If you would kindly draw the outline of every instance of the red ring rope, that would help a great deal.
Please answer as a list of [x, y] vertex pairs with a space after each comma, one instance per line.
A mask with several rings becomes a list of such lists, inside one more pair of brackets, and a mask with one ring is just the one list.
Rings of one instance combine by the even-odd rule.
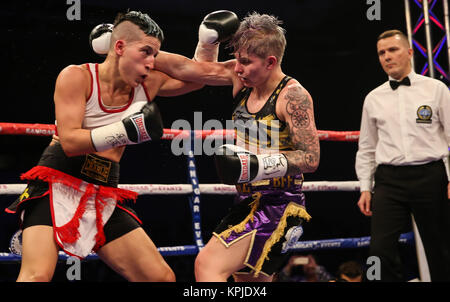
[[[56, 126], [52, 124], [36, 124], [14, 123], [0, 123], [0, 135], [21, 135], [44, 136], [50, 136], [55, 134]], [[334, 131], [318, 130], [319, 139], [325, 141], [339, 141], [354, 142], [358, 141], [359, 135], [359, 131]], [[223, 130], [194, 130], [195, 137], [199, 139], [204, 139], [207, 137], [222, 137], [229, 136], [234, 138], [235, 132], [232, 130], [221, 129]], [[162, 139], [170, 140], [176, 137], [181, 139], [189, 137], [191, 131], [186, 130], [164, 129], [164, 133]]]

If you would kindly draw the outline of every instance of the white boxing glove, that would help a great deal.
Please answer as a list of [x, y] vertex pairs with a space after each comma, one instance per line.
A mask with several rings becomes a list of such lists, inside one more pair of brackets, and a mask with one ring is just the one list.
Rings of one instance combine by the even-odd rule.
[[96, 53], [103, 56], [106, 56], [110, 48], [110, 44], [111, 36], [113, 28], [113, 24], [109, 24], [103, 23], [105, 24], [100, 24], [95, 27], [91, 32], [89, 36], [89, 42], [91, 47], [94, 51]]

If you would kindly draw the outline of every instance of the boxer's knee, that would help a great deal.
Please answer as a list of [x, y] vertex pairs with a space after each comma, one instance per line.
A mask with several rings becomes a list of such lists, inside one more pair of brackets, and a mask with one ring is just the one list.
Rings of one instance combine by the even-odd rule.
[[174, 273], [168, 266], [155, 271], [147, 271], [140, 275], [129, 278], [130, 281], [147, 282], [174, 282], [176, 281], [176, 277]]
[[22, 269], [21, 270], [17, 279], [17, 282], [50, 282], [52, 279], [53, 275], [53, 271], [42, 269], [38, 270]]
[[218, 261], [214, 254], [209, 252], [207, 248], [203, 248], [199, 253], [195, 260], [194, 266], [194, 270], [196, 281], [200, 282], [211, 281], [226, 281], [230, 274], [221, 269], [221, 266], [219, 265], [220, 261]]
[[200, 281], [204, 279], [209, 274], [213, 273], [214, 267], [210, 265], [210, 258], [206, 249], [202, 249], [197, 256], [195, 260], [194, 266], [194, 270], [195, 276], [197, 281]]
[[122, 275], [126, 277], [129, 281], [136, 282], [175, 282], [176, 278], [175, 274], [168, 264], [164, 262], [159, 263], [155, 265], [155, 263], [150, 263], [146, 261], [139, 261], [134, 269], [129, 269], [122, 272]]
[[167, 268], [160, 274], [158, 282], [174, 282], [176, 281], [176, 277], [173, 271], [169, 268]]

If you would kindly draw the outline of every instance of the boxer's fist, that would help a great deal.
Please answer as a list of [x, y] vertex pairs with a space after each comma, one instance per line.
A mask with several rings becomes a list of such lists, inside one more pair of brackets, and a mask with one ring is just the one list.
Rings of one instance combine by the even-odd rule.
[[236, 31], [239, 27], [240, 22], [236, 14], [230, 11], [220, 10], [221, 11], [216, 11], [209, 14], [204, 18], [199, 28], [198, 38], [199, 38], [194, 55], [194, 60], [202, 62], [217, 62], [218, 59], [219, 43], [228, 40]]
[[130, 115], [122, 120], [127, 133], [127, 137], [131, 142], [136, 144], [150, 140], [155, 140], [160, 139], [163, 134], [163, 125], [162, 120], [159, 109], [155, 102], [146, 103], [139, 112]]
[[96, 26], [91, 32], [89, 36], [89, 42], [91, 47], [94, 51], [96, 53], [104, 56], [109, 52], [111, 35], [113, 28], [113, 24], [108, 24], [104, 23]]
[[163, 128], [162, 119], [156, 103], [152, 102], [144, 105], [141, 110], [126, 117], [120, 121], [115, 123], [94, 129], [91, 132], [91, 137], [93, 145], [96, 151], [101, 151], [125, 145], [136, 144], [151, 140], [159, 140], [163, 134]]
[[228, 184], [245, 183], [255, 178], [258, 170], [258, 161], [255, 155], [244, 149], [234, 145], [225, 144], [219, 147], [215, 153], [215, 163], [218, 175], [222, 183]]
[[226, 10], [219, 10], [206, 15], [202, 22], [199, 29], [199, 42], [213, 44], [226, 41], [236, 32], [239, 27], [240, 23], [237, 15], [233, 12]]
[[215, 157], [215, 161], [217, 172], [221, 181], [226, 184], [233, 184], [249, 182], [265, 179], [284, 176], [287, 171], [288, 165], [286, 157], [282, 154], [264, 154], [256, 155], [240, 147], [233, 145], [227, 144], [221, 146], [216, 150]]

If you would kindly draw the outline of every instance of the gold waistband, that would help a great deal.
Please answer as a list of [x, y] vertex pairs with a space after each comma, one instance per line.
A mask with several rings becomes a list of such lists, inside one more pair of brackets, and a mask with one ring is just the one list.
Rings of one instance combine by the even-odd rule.
[[272, 189], [287, 189], [296, 186], [301, 186], [303, 182], [303, 174], [301, 178], [296, 178], [293, 176], [288, 176], [280, 177], [257, 181], [249, 183], [237, 184], [236, 188], [239, 193], [249, 193], [253, 190]]

